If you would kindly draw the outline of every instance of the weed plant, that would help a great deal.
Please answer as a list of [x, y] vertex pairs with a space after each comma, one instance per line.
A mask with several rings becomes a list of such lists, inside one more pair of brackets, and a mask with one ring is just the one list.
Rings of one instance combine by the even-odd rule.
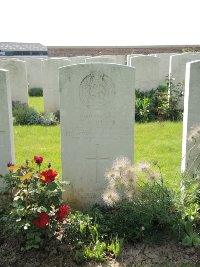
[[166, 77], [166, 84], [160, 84], [158, 88], [149, 90], [150, 91], [143, 92], [138, 89], [135, 92], [136, 96], [135, 109], [135, 120], [139, 122], [147, 122], [161, 120], [167, 120], [176, 121], [182, 119], [182, 115], [183, 111], [179, 106], [181, 99], [183, 95], [182, 87], [182, 83], [175, 85], [173, 81], [174, 79], [171, 75]]

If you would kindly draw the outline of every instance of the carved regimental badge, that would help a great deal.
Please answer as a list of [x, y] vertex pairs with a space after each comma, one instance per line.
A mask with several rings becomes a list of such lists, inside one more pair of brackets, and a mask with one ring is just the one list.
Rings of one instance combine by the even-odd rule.
[[84, 78], [83, 79], [80, 84], [79, 94], [80, 98], [80, 101], [89, 108], [96, 107], [105, 106], [110, 104], [114, 96], [115, 92], [115, 86], [112, 80], [109, 76], [105, 74], [101, 71], [93, 71]]

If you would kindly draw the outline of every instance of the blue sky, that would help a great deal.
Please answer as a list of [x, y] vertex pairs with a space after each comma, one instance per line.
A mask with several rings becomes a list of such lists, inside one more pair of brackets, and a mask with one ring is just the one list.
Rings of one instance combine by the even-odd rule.
[[199, 13], [200, 15], [198, 0], [183, 1], [177, 0], [114, 0], [31, 0], [1, 0], [0, 5], [1, 12], [0, 19], [1, 28], [0, 33], [0, 42], [39, 42], [45, 45], [86, 46], [121, 46], [144, 45], [162, 45], [200, 44]]

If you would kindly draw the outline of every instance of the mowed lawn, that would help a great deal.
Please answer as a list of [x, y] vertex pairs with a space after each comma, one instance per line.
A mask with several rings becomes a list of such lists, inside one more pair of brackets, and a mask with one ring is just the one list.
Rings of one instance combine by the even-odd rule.
[[30, 106], [34, 108], [41, 113], [45, 112], [44, 111], [43, 98], [44, 97], [29, 97], [29, 106]]
[[52, 168], [58, 170], [61, 174], [61, 154], [60, 149], [61, 151], [60, 144], [60, 126], [14, 126], [15, 148], [16, 160], [17, 164], [22, 164], [27, 159], [32, 160], [34, 155], [40, 155], [44, 156], [44, 162], [43, 166], [45, 169], [49, 162], [52, 162]]
[[[158, 163], [161, 168], [164, 179], [172, 186], [179, 186], [180, 176], [181, 151], [182, 141], [182, 122], [154, 122], [152, 123], [144, 123], [142, 124], [136, 123], [135, 127], [134, 146], [134, 162], [137, 163], [144, 160], [149, 162], [158, 161]], [[44, 166], [46, 169], [48, 162], [52, 162], [52, 168], [58, 170], [61, 175], [61, 158], [60, 135], [60, 125], [56, 126], [14, 126], [15, 141], [16, 159], [17, 164], [22, 164], [27, 159], [32, 159], [34, 155], [40, 155], [44, 156]], [[36, 98], [36, 102], [32, 101], [31, 102], [39, 111], [41, 106], [40, 102], [43, 98]]]
[[161, 167], [161, 171], [163, 175], [163, 178], [169, 182], [171, 186], [179, 185], [180, 181], [180, 171], [182, 152], [182, 121], [180, 122], [156, 122], [152, 123], [136, 124], [135, 129], [135, 135], [134, 162], [136, 163], [143, 160], [150, 162], [157, 161], [159, 166]]

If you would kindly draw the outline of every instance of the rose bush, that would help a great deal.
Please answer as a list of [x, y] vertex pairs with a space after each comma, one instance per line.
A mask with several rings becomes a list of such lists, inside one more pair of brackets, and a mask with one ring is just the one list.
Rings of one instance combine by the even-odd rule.
[[9, 174], [2, 176], [5, 185], [4, 190], [4, 194], [6, 191], [6, 207], [7, 215], [5, 219], [13, 232], [17, 234], [19, 239], [25, 244], [25, 249], [38, 248], [50, 238], [54, 237], [61, 227], [63, 222], [67, 217], [69, 213], [70, 207], [63, 203], [62, 196], [63, 188], [64, 184], [68, 184], [68, 182], [62, 182], [58, 176], [58, 172], [52, 169], [50, 163], [47, 164], [48, 169], [42, 170], [43, 157], [38, 155], [31, 160], [27, 160], [25, 165], [21, 166], [16, 166], [10, 162], [8, 165]]

